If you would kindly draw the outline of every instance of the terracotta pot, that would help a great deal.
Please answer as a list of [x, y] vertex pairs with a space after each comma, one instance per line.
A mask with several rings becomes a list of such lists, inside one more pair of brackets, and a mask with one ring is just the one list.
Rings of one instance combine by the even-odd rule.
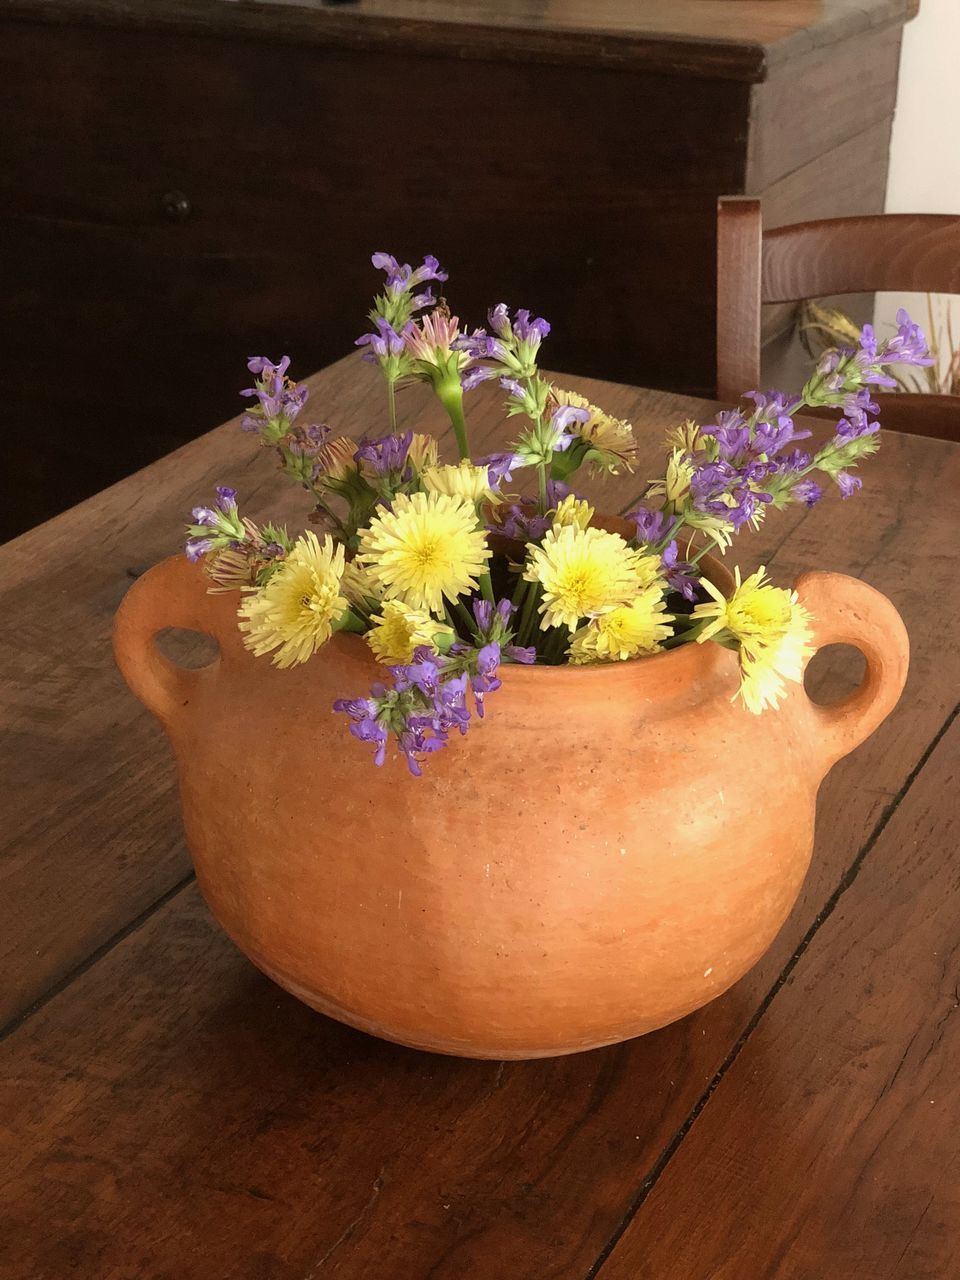
[[[395, 756], [375, 769], [370, 748], [348, 736], [346, 718], [331, 711], [334, 698], [364, 694], [379, 672], [360, 636], [339, 635], [307, 665], [284, 672], [244, 651], [236, 625], [236, 596], [208, 596], [202, 571], [177, 556], [148, 571], [130, 590], [115, 621], [116, 658], [130, 687], [161, 721], [177, 752], [184, 823], [201, 890], [221, 926], [260, 969], [310, 1006], [362, 1030], [412, 1046], [469, 1057], [528, 1058], [574, 1052], [630, 1038], [680, 1018], [728, 989], [767, 949], [798, 896], [812, 850], [816, 789], [831, 765], [865, 738], [895, 706], [906, 676], [909, 641], [891, 602], [861, 582], [832, 573], [807, 573], [795, 585], [817, 620], [817, 644], [852, 643], [865, 653], [868, 671], [861, 689], [837, 707], [820, 708], [796, 685], [778, 712], [755, 717], [731, 699], [738, 685], [736, 655], [714, 644], [692, 645], [638, 661], [598, 667], [507, 667], [484, 720], [431, 759], [419, 780]], [[220, 657], [199, 672], [180, 669], [158, 654], [152, 637], [164, 627], [196, 629], [217, 639]], [[718, 585], [730, 581], [720, 564], [708, 568]]]

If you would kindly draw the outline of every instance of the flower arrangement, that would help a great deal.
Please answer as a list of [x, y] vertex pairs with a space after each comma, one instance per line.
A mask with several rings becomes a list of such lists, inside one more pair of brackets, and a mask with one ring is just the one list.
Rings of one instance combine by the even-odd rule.
[[[465, 329], [431, 287], [448, 279], [433, 256], [414, 269], [381, 252], [371, 259], [386, 281], [369, 314], [371, 329], [356, 341], [385, 379], [387, 432], [354, 441], [306, 419], [307, 388], [288, 377], [289, 360], [249, 359], [254, 385], [242, 393], [251, 403], [241, 425], [277, 456], [281, 469], [310, 495], [312, 529], [294, 537], [281, 524], [258, 524], [240, 514], [235, 490], [221, 487], [214, 506], [194, 508], [185, 553], [203, 564], [213, 592], [238, 592], [238, 622], [246, 647], [284, 669], [308, 661], [338, 630], [361, 634], [386, 676], [366, 693], [333, 704], [382, 765], [391, 738], [416, 776], [426, 758], [484, 714], [486, 697], [498, 689], [503, 664], [583, 665], [635, 660], [685, 644], [718, 643], [738, 652], [741, 673], [739, 696], [750, 713], [777, 707], [788, 681], [799, 681], [811, 647], [810, 617], [794, 594], [769, 582], [763, 569], [741, 578], [727, 597], [701, 573], [704, 555], [726, 552], [743, 526], [757, 526], [770, 508], [817, 504], [829, 482], [847, 499], [862, 485], [852, 469], [879, 447], [877, 408], [870, 389], [892, 385], [891, 364], [929, 365], [925, 336], [902, 312], [896, 336], [880, 345], [868, 325], [850, 347], [825, 353], [799, 396], [749, 391], [742, 407], [721, 412], [711, 424], [682, 423], [669, 434], [664, 470], [621, 512], [620, 533], [596, 524], [594, 506], [573, 487], [585, 471], [596, 477], [632, 472], [637, 448], [632, 427], [541, 374], [538, 353], [551, 328], [545, 320], [500, 303], [489, 312], [487, 328]], [[471, 390], [492, 379], [506, 392], [505, 414], [518, 420], [515, 440], [507, 451], [473, 458], [464, 409]], [[397, 429], [396, 390], [411, 381], [429, 382], [451, 421], [460, 459], [442, 463], [434, 437]], [[842, 413], [831, 440], [811, 454], [794, 417], [806, 407], [827, 405]], [[514, 479], [527, 473], [535, 494], [512, 490]]]

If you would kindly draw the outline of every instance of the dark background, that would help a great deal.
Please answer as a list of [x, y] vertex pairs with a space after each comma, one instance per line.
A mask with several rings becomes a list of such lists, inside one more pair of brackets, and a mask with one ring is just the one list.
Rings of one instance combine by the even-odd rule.
[[[0, 538], [10, 538], [238, 412], [248, 354], [289, 355], [302, 376], [350, 351], [379, 278], [368, 255], [383, 248], [413, 263], [432, 251], [450, 273], [449, 298], [464, 321], [476, 325], [494, 301], [528, 306], [554, 323], [544, 363], [561, 370], [707, 395], [714, 387], [715, 204], [721, 194], [760, 193], [768, 224], [882, 209], [902, 24], [909, 0], [872, 0], [863, 7], [861, 30], [820, 17], [809, 30], [730, 22], [731, 0], [718, 0], [703, 31], [692, 28], [685, 3], [636, 7], [636, 30], [615, 0], [584, 9], [574, 32], [560, 5], [491, 4], [487, 22], [464, 26], [457, 5], [436, 6], [433, 20], [384, 19], [373, 2], [333, 7], [311, 2], [227, 4], [225, 0], [15, 0], [0, 17], [0, 134], [0, 232], [7, 405], [0, 445]], [[790, 334], [791, 315], [773, 314], [767, 337]], [[672, 15], [658, 31], [649, 12]]]

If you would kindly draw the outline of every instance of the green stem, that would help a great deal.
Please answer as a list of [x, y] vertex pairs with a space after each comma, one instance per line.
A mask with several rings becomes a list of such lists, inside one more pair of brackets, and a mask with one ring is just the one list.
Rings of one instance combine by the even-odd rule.
[[694, 565], [698, 564], [703, 557], [719, 545], [717, 540], [714, 536], [706, 546], [696, 553], [687, 563]]
[[470, 455], [466, 425], [463, 410], [463, 395], [458, 378], [455, 382], [445, 379], [436, 385], [436, 392], [447, 413], [453, 427], [457, 443], [460, 460], [470, 460]]
[[697, 637], [703, 630], [711, 619], [704, 619], [699, 621], [681, 634], [672, 636], [665, 640], [662, 645], [662, 649], [670, 649], [685, 643], [696, 641]]
[[395, 434], [397, 425], [396, 400], [396, 396], [395, 379], [391, 377], [388, 380], [388, 407], [390, 432]]
[[[465, 639], [471, 639], [476, 636], [477, 628], [475, 619], [462, 600], [458, 598], [455, 603], [456, 610], [462, 622], [466, 627]], [[456, 631], [456, 624], [451, 616], [450, 621]]]
[[349, 607], [343, 611], [334, 627], [335, 630], [359, 633], [364, 633], [367, 629], [367, 624], [352, 611]]
[[568, 627], [562, 625], [554, 629], [547, 642], [544, 652], [545, 662], [555, 665], [559, 664], [562, 660], [569, 642], [570, 632]]
[[546, 514], [548, 504], [547, 491], [547, 482], [546, 465], [542, 461], [538, 466], [539, 501], [541, 514]]
[[335, 524], [342, 538], [346, 541], [350, 536], [350, 531], [346, 525], [336, 512], [314, 487], [312, 491], [318, 507], [324, 511]]
[[621, 517], [625, 516], [633, 507], [642, 502], [645, 495], [641, 494], [636, 496], [626, 503], [620, 510], [617, 515]]
[[540, 584], [536, 582], [528, 582], [526, 596], [521, 613], [520, 621], [517, 631], [518, 638], [517, 643], [521, 645], [528, 646], [531, 642], [530, 632], [531, 628], [531, 621], [536, 619], [536, 607], [540, 591]]
[[653, 549], [656, 553], [661, 553], [675, 536], [686, 520], [682, 514], [677, 516], [665, 535], [659, 540]]
[[478, 576], [481, 591], [485, 599], [491, 604], [495, 605], [496, 601], [489, 572], [484, 572]]

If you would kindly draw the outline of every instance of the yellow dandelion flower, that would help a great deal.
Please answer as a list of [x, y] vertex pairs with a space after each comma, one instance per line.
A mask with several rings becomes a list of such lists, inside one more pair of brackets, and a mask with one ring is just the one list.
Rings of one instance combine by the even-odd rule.
[[489, 482], [489, 469], [485, 466], [478, 466], [467, 460], [463, 460], [457, 465], [432, 466], [421, 473], [420, 480], [423, 487], [427, 492], [444, 494], [467, 499], [475, 503], [489, 502], [498, 503], [503, 499], [493, 491]]
[[258, 657], [275, 650], [273, 661], [278, 667], [287, 668], [306, 661], [330, 638], [334, 624], [348, 607], [348, 602], [341, 592], [341, 580], [344, 569], [344, 548], [325, 535], [322, 544], [313, 532], [307, 532], [299, 538], [286, 558], [263, 586], [247, 596], [238, 609], [239, 628], [244, 634], [244, 644]]
[[660, 651], [663, 642], [672, 634], [673, 615], [667, 613], [662, 588], [658, 586], [647, 589], [628, 605], [619, 607], [590, 621], [573, 634], [569, 651], [571, 663], [580, 665], [590, 663], [625, 660]]
[[453, 637], [453, 629], [425, 612], [411, 609], [398, 599], [384, 602], [381, 612], [371, 618], [372, 626], [365, 637], [377, 660], [388, 665], [397, 665], [409, 663], [413, 657], [414, 650], [419, 646], [428, 646], [435, 653], [439, 651], [436, 641], [438, 635]]
[[419, 473], [438, 464], [438, 445], [436, 437], [422, 433], [414, 433], [408, 451], [407, 458], [414, 469]]
[[741, 675], [740, 697], [749, 711], [757, 715], [768, 707], [775, 709], [786, 692], [785, 678], [798, 683], [802, 682], [804, 669], [814, 650], [811, 644], [810, 615], [801, 605], [795, 603], [795, 609], [801, 611], [802, 616], [794, 621], [793, 628], [785, 633], [778, 642], [750, 647], [740, 646]]
[[444, 597], [453, 602], [462, 594], [474, 591], [478, 585], [475, 577], [485, 572], [490, 555], [483, 529], [479, 527], [474, 504], [462, 498], [445, 494], [417, 492], [411, 495], [398, 494], [393, 500], [392, 510], [381, 510], [360, 533], [360, 550], [357, 558], [383, 586], [385, 599], [401, 599], [411, 608], [442, 615]]
[[750, 712], [759, 713], [767, 706], [775, 708], [785, 692], [784, 679], [801, 682], [806, 663], [813, 653], [810, 613], [799, 603], [796, 593], [774, 586], [765, 580], [765, 568], [761, 568], [741, 583], [739, 567], [735, 571], [735, 588], [729, 599], [705, 578], [700, 582], [713, 598], [694, 607], [693, 619], [707, 624], [697, 637], [699, 643], [727, 633], [739, 642], [741, 670], [740, 696]]
[[630, 548], [621, 536], [592, 527], [583, 530], [575, 526], [556, 526], [548, 531], [541, 546], [531, 546], [524, 579], [542, 584], [543, 594], [541, 629], [562, 625], [574, 630], [583, 617], [595, 617], [630, 602], [643, 587], [644, 560], [654, 559]]
[[585, 500], [576, 498], [574, 494], [568, 494], [558, 505], [553, 516], [553, 528], [569, 526], [584, 529], [588, 527], [594, 515], [594, 508]]
[[622, 468], [631, 471], [636, 452], [636, 442], [632, 425], [626, 420], [616, 419], [578, 393], [572, 391], [553, 388], [553, 397], [558, 405], [568, 405], [589, 410], [590, 416], [586, 422], [571, 424], [570, 429], [601, 455], [595, 462], [595, 470], [608, 471], [612, 474], [618, 474]]

